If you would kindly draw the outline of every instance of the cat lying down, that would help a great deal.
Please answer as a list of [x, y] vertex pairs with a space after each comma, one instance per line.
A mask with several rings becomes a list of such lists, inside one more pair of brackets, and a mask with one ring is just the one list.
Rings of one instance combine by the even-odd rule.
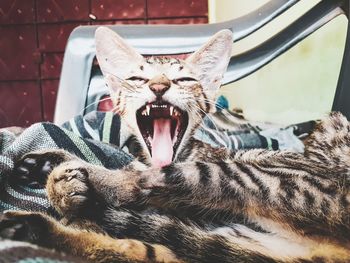
[[233, 34], [227, 30], [218, 32], [200, 49], [185, 60], [170, 58], [144, 58], [115, 33], [107, 28], [101, 27], [96, 30], [96, 52], [99, 63], [114, 101], [116, 111], [122, 116], [121, 141], [126, 144], [137, 159], [121, 170], [109, 170], [103, 167], [90, 164], [63, 150], [50, 150], [30, 153], [24, 156], [17, 168], [28, 171], [26, 177], [35, 179], [37, 169], [49, 165], [46, 187], [49, 200], [63, 218], [59, 221], [42, 213], [9, 211], [3, 214], [0, 224], [0, 232], [3, 237], [26, 241], [96, 262], [350, 262], [350, 256], [350, 148], [349, 121], [339, 113], [333, 113], [319, 124], [308, 140], [303, 154], [285, 151], [249, 150], [232, 152], [223, 148], [214, 148], [193, 138], [193, 134], [205, 115], [215, 109], [215, 97], [230, 58]]

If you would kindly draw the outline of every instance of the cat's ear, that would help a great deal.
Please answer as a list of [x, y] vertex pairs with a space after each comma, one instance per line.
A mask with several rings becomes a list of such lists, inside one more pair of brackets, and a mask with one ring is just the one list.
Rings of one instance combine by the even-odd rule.
[[114, 90], [118, 89], [124, 77], [126, 72], [129, 72], [136, 66], [134, 65], [142, 62], [143, 58], [141, 55], [116, 33], [112, 30], [106, 27], [99, 27], [95, 32], [96, 56], [103, 74], [107, 82], [108, 86]]
[[193, 65], [193, 68], [196, 72], [204, 89], [205, 90], [210, 93], [209, 95], [215, 96], [216, 92], [220, 86], [223, 75], [227, 68], [231, 55], [232, 46], [233, 40], [233, 35], [231, 31], [226, 29], [227, 30], [222, 30], [217, 33], [206, 43], [197, 51], [187, 58], [185, 61]]

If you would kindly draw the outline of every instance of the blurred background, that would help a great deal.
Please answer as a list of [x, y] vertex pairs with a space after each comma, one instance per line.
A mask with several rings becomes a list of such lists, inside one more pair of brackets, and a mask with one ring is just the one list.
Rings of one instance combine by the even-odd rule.
[[[27, 126], [38, 121], [52, 121], [55, 105], [57, 91], [65, 46], [70, 33], [77, 25], [128, 24], [180, 24], [213, 23], [224, 21], [244, 15], [266, 3], [268, 0], [176, 0], [7, 0], [0, 0], [0, 127], [13, 126]], [[344, 17], [340, 16], [316, 32], [274, 61], [250, 76], [222, 88], [221, 92], [229, 101], [229, 109], [241, 108], [248, 119], [282, 123], [293, 123], [321, 117], [331, 109], [343, 53], [348, 20]], [[281, 16], [250, 37], [233, 46], [233, 53], [237, 54], [254, 46], [276, 33], [314, 5], [318, 0], [302, 0], [300, 4], [294, 6]]]
[[[242, 108], [246, 118], [252, 120], [259, 120], [285, 124], [296, 123], [322, 117], [329, 112], [332, 106], [344, 50], [347, 27], [347, 20], [345, 16], [339, 16], [257, 72], [241, 80], [222, 88], [221, 92], [230, 100], [230, 108]], [[275, 19], [260, 30], [233, 46], [233, 52], [236, 54], [249, 49], [269, 38], [296, 19], [320, 1], [316, 0], [301, 0], [300, 2]], [[209, 4], [209, 23], [225, 21], [246, 14], [268, 2], [268, 0], [248, 0], [244, 1], [234, 0], [215, 1], [211, 0]]]

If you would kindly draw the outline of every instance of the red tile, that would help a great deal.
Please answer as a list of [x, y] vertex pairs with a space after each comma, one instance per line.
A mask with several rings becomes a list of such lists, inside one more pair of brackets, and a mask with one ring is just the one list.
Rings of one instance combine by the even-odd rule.
[[41, 65], [41, 77], [44, 78], [59, 78], [60, 76], [62, 66], [63, 58], [63, 53], [45, 53], [47, 54], [43, 54], [43, 61]]
[[38, 25], [39, 35], [39, 46], [41, 51], [59, 52], [63, 52], [65, 48], [67, 40], [70, 34], [73, 30], [76, 27], [80, 25], [80, 23], [70, 23], [68, 24], [43, 25]]
[[35, 18], [34, 5], [34, 0], [1, 0], [0, 3], [0, 24], [11, 24], [28, 23], [33, 22]]
[[21, 126], [26, 127], [33, 123], [41, 121], [41, 102], [40, 89], [38, 83], [34, 81], [27, 82], [0, 82], [0, 127], [15, 126]]
[[0, 35], [3, 36], [0, 42], [0, 80], [34, 79], [38, 77], [38, 67], [36, 43], [34, 26], [19, 26], [6, 26], [0, 27]]
[[143, 18], [145, 15], [145, 0], [91, 0], [92, 10], [92, 14], [99, 20], [105, 20], [122, 19]]
[[170, 0], [148, 0], [148, 17], [154, 18], [161, 17], [178, 17], [207, 16], [208, 14], [208, 0], [176, 0], [178, 1]]
[[59, 80], [46, 80], [42, 81], [43, 101], [44, 120], [47, 121], [53, 121], [53, 119], [55, 107], [59, 82]]
[[37, 0], [37, 4], [38, 20], [40, 22], [46, 22], [71, 21], [90, 21], [89, 14], [89, 0]]
[[92, 25], [109, 25], [126, 24], [145, 24], [145, 20], [141, 20], [137, 19], [138, 20], [126, 20], [110, 21], [100, 21], [92, 22]]
[[204, 18], [179, 18], [173, 19], [175, 18], [161, 19], [152, 19], [148, 20], [148, 23], [151, 24], [204, 24], [208, 23], [208, 18], [202, 17]]

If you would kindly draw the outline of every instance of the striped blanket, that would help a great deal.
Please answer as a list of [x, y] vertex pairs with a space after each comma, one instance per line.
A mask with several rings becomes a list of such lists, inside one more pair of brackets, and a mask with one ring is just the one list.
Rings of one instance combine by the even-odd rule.
[[112, 115], [113, 114], [94, 113], [94, 119], [99, 121], [99, 126], [89, 125], [89, 121], [79, 117], [64, 125], [65, 129], [50, 123], [38, 123], [31, 126], [18, 136], [6, 130], [0, 131], [0, 211], [11, 209], [17, 210], [20, 209], [40, 211], [47, 211], [50, 207], [44, 189], [39, 189], [30, 185], [16, 185], [10, 184], [8, 178], [11, 177], [12, 170], [15, 164], [24, 154], [34, 150], [47, 149], [64, 149], [91, 163], [104, 166], [111, 169], [117, 169], [122, 167], [131, 161], [132, 157], [120, 149], [115, 145], [109, 143], [114, 142], [115, 138], [110, 137], [108, 134], [118, 133], [120, 123], [119, 118]]
[[[45, 211], [50, 214], [55, 215], [46, 197], [45, 190], [31, 185], [18, 185], [9, 183], [13, 168], [22, 155], [31, 151], [43, 149], [64, 149], [91, 163], [104, 166], [110, 169], [118, 169], [129, 163], [133, 158], [127, 153], [127, 149], [119, 149], [119, 135], [120, 121], [119, 117], [111, 113], [93, 112], [85, 116], [78, 116], [66, 123], [61, 128], [51, 123], [37, 123], [26, 129], [19, 135], [5, 129], [0, 130], [0, 212], [8, 209], [17, 210]], [[243, 119], [241, 115], [227, 110], [224, 110], [206, 117], [201, 127], [195, 134], [196, 138], [211, 144], [215, 147], [226, 147], [232, 149], [266, 148], [274, 150], [279, 149], [288, 149], [296, 151], [303, 151], [303, 145], [296, 134], [300, 126], [283, 127], [260, 123], [252, 124]], [[34, 247], [26, 243], [7, 241], [1, 241], [0, 246], [0, 262], [79, 262], [72, 259], [67, 259], [59, 254], [51, 254], [47, 250]], [[311, 128], [312, 123], [308, 123]]]

